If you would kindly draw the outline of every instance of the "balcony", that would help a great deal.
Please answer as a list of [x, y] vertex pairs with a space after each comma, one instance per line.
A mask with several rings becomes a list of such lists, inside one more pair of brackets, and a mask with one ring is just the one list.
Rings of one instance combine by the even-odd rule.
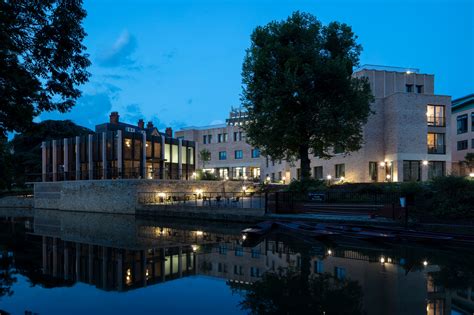
[[427, 123], [429, 127], [444, 127], [446, 126], [445, 121], [445, 117], [429, 116], [427, 116]]
[[446, 145], [436, 145], [434, 146], [428, 146], [428, 154], [446, 154]]

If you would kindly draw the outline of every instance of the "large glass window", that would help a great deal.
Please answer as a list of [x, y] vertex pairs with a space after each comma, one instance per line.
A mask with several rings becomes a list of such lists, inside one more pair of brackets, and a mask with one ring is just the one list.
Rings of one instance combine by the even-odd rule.
[[251, 152], [252, 158], [259, 158], [260, 156], [260, 150], [257, 148], [253, 148]]
[[335, 167], [335, 177], [338, 178], [345, 177], [345, 164], [336, 164]]
[[445, 149], [445, 134], [443, 133], [427, 133], [427, 138], [428, 154], [445, 154], [446, 150]]
[[457, 117], [457, 134], [459, 134], [466, 133], [468, 129], [468, 115], [466, 114], [458, 116]]
[[428, 178], [431, 179], [435, 178], [436, 177], [440, 177], [445, 175], [445, 162], [443, 161], [430, 161], [428, 167]]
[[317, 166], [313, 168], [313, 175], [314, 179], [319, 179], [317, 180], [323, 179], [323, 167], [321, 166]]
[[219, 160], [226, 160], [227, 157], [226, 152], [227, 151], [220, 151], [219, 154]]
[[207, 135], [203, 135], [203, 144], [206, 144], [207, 142]]
[[403, 181], [407, 182], [408, 181], [420, 181], [421, 179], [421, 166], [420, 168], [421, 163], [420, 161], [416, 161], [404, 160], [403, 163]]
[[445, 125], [445, 106], [443, 105], [428, 105], [427, 108], [427, 118], [428, 126], [440, 127], [444, 127]]
[[376, 162], [369, 162], [369, 176], [372, 181], [377, 181], [378, 179], [378, 163]]

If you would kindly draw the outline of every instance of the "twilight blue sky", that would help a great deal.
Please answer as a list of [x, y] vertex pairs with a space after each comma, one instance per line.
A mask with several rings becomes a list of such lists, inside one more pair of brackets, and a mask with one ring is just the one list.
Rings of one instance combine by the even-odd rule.
[[361, 55], [361, 63], [419, 68], [424, 73], [435, 74], [435, 90], [437, 94], [451, 95], [455, 98], [474, 92], [474, 0], [348, 1], [328, 0], [298, 1], [252, 0], [216, 1], [99, 0], [85, 0], [84, 6], [88, 13], [83, 25], [88, 35], [85, 42], [92, 61], [90, 82], [82, 87], [83, 95], [74, 109], [68, 114], [44, 113], [39, 119], [70, 119], [91, 129], [95, 124], [107, 121], [110, 110], [120, 111], [122, 120], [134, 123], [140, 118], [154, 121], [162, 130], [166, 125], [175, 128], [192, 125], [205, 125], [224, 121], [231, 106], [238, 106], [241, 89], [241, 66], [252, 30], [258, 25], [263, 25], [272, 20], [282, 20], [297, 10], [313, 13], [325, 24], [335, 20], [351, 25], [364, 49]]

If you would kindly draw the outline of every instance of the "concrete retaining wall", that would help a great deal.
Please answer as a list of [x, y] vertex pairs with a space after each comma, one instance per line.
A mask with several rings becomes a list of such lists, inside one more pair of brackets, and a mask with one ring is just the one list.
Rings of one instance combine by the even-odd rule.
[[[230, 181], [190, 181], [168, 180], [137, 180], [102, 180], [80, 181], [49, 182], [35, 183], [34, 194], [34, 207], [41, 209], [52, 209], [78, 211], [85, 211], [109, 213], [113, 213], [134, 214], [137, 207], [137, 192], [194, 192], [198, 189], [208, 192], [240, 192], [244, 182]], [[252, 184], [246, 183], [247, 188]]]

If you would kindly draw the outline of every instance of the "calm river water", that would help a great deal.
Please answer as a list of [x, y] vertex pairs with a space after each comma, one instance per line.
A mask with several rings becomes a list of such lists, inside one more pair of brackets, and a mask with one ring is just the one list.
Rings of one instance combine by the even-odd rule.
[[449, 248], [436, 244], [385, 244], [343, 238], [329, 241], [317, 240], [287, 233], [275, 232], [258, 239], [243, 239], [240, 231], [247, 226], [240, 224], [163, 219], [144, 219], [127, 216], [42, 211], [0, 210], [0, 314], [287, 314], [474, 314], [474, 249]]

